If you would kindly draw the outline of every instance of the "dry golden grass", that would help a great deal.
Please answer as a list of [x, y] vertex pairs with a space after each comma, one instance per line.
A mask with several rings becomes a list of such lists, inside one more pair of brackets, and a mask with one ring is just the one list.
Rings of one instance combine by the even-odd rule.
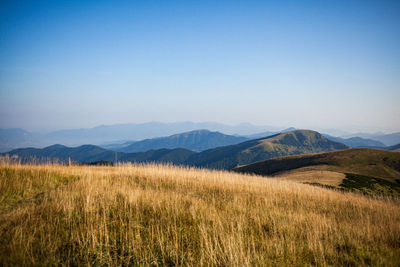
[[285, 180], [304, 183], [320, 183], [318, 184], [337, 186], [342, 183], [343, 179], [346, 177], [343, 173], [325, 170], [321, 168], [320, 170], [314, 169], [310, 167], [301, 168], [284, 172], [284, 173], [274, 176], [274, 178], [284, 179]]
[[36, 166], [9, 164], [5, 162], [0, 165], [0, 265], [9, 266], [36, 265], [175, 265], [196, 266], [200, 265], [233, 266], [353, 265], [400, 266], [400, 201], [395, 199], [373, 199], [354, 194], [337, 192], [317, 187], [290, 182], [220, 171], [213, 171], [161, 165], [122, 165], [114, 167], [43, 165]]

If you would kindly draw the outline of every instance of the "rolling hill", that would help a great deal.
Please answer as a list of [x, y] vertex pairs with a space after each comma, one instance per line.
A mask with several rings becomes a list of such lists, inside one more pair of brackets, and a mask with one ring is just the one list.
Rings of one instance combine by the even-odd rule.
[[221, 147], [204, 151], [193, 155], [186, 161], [187, 164], [197, 166], [218, 169], [230, 169], [238, 165], [248, 164], [262, 160], [282, 156], [303, 154], [330, 151], [347, 148], [347, 146], [340, 143], [334, 142], [327, 139], [317, 132], [309, 130], [294, 130], [259, 139], [247, 141], [236, 145]]
[[372, 149], [359, 148], [331, 152], [306, 155], [282, 157], [258, 162], [251, 164], [234, 168], [233, 170], [237, 172], [248, 173], [271, 176], [288, 180], [336, 189], [340, 190], [360, 192], [369, 195], [383, 195], [396, 197], [400, 197], [400, 153], [391, 151]]
[[263, 175], [274, 175], [283, 173], [294, 170], [324, 170], [345, 173], [352, 173], [376, 177], [391, 180], [400, 179], [400, 153], [396, 152], [375, 149], [360, 148], [356, 149], [351, 149], [329, 152], [304, 155], [281, 157], [262, 161], [243, 166], [239, 166], [233, 169], [239, 172], [253, 173]]
[[159, 138], [147, 139], [140, 141], [134, 142], [123, 147], [114, 147], [108, 146], [108, 148], [116, 151], [125, 152], [144, 152], [150, 150], [165, 148], [167, 149], [182, 148], [188, 149], [194, 151], [201, 151], [222, 146], [232, 145], [240, 143], [248, 140], [247, 138], [239, 136], [226, 135], [218, 132], [214, 132], [207, 130], [197, 130]]

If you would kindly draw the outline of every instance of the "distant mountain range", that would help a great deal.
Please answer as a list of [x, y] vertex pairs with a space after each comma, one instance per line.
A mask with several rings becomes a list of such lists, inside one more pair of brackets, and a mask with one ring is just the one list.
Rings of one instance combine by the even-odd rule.
[[2, 155], [8, 155], [11, 157], [16, 157], [20, 159], [24, 162], [54, 160], [58, 160], [62, 162], [68, 162], [69, 158], [72, 162], [85, 163], [100, 161], [118, 162], [165, 162], [163, 163], [171, 162], [175, 164], [183, 164], [187, 158], [196, 153], [192, 151], [184, 149], [165, 149], [153, 150], [137, 153], [130, 153], [116, 152], [92, 145], [84, 145], [72, 148], [61, 145], [53, 145], [42, 149], [32, 148], [26, 148], [13, 150], [7, 153], [2, 153]]
[[[198, 152], [213, 148], [236, 144], [249, 140], [258, 139], [284, 132], [287, 132], [295, 130], [295, 128], [289, 128], [278, 132], [264, 132], [243, 137], [244, 136], [237, 136], [227, 135], [217, 132], [213, 132], [206, 130], [197, 130], [174, 135], [150, 139], [146, 139], [141, 141], [130, 141], [119, 144], [112, 144], [102, 145], [103, 148], [121, 152], [143, 152], [148, 150], [165, 148], [170, 149], [179, 148], [183, 148]], [[359, 148], [380, 148], [385, 149], [390, 148], [378, 141], [358, 137], [346, 138], [335, 137], [325, 134], [324, 135], [327, 139], [344, 144], [350, 147]]]
[[129, 153], [112, 151], [97, 146], [87, 145], [71, 148], [60, 145], [55, 145], [41, 149], [29, 148], [13, 150], [8, 153], [3, 153], [2, 156], [7, 154], [13, 157], [17, 157], [24, 161], [29, 160], [34, 157], [38, 159], [49, 158], [57, 158], [62, 161], [67, 161], [69, 157], [74, 162], [114, 161], [129, 162], [170, 162], [176, 164], [183, 164], [192, 166], [203, 167], [218, 169], [229, 169], [237, 165], [247, 164], [279, 156], [292, 155], [329, 151], [348, 148], [347, 146], [327, 139], [317, 132], [308, 130], [295, 130], [259, 139], [247, 141], [238, 144], [220, 147], [203, 151], [197, 153], [183, 148], [150, 150], [146, 152]]
[[358, 137], [375, 140], [380, 142], [384, 144], [386, 146], [391, 146], [396, 145], [400, 143], [400, 132], [396, 132], [396, 133], [387, 134], [379, 133], [374, 134], [364, 133], [357, 133], [349, 135], [343, 136], [345, 138]]
[[60, 130], [42, 134], [34, 133], [21, 129], [0, 129], [0, 152], [5, 152], [15, 148], [30, 147], [43, 147], [55, 144], [63, 144], [67, 146], [77, 146], [85, 144], [93, 144], [100, 145], [114, 143], [122, 143], [128, 141], [137, 141], [152, 138], [167, 136], [200, 129], [207, 129], [211, 131], [216, 131], [230, 135], [239, 135], [244, 136], [267, 131], [276, 132], [281, 129], [269, 126], [256, 126], [248, 123], [244, 123], [232, 126], [213, 122], [203, 122], [199, 123], [191, 122], [162, 123], [158, 122], [149, 122], [138, 124], [120, 124], [80, 129]]
[[337, 142], [342, 143], [350, 147], [357, 148], [383, 148], [386, 146], [382, 142], [370, 139], [358, 137], [354, 137], [346, 138], [336, 137], [325, 134], [324, 135], [325, 137], [330, 140]]
[[0, 152], [4, 152], [8, 151], [12, 149], [23, 147], [29, 147], [33, 146], [38, 147], [42, 147], [42, 144], [36, 141], [40, 139], [40, 135], [39, 134], [31, 133], [22, 129], [15, 128], [11, 128], [9, 129], [0, 129]]
[[[151, 149], [168, 148], [172, 149], [177, 148], [185, 148], [190, 150], [199, 151], [237, 143], [247, 140], [257, 139], [272, 135], [281, 132], [294, 130], [294, 128], [281, 129], [267, 126], [256, 126], [249, 124], [241, 124], [233, 126], [210, 122], [202, 123], [185, 122], [169, 123], [149, 122], [151, 123], [133, 124], [124, 124], [105, 126], [101, 126], [85, 129], [81, 129], [63, 130], [51, 132], [44, 134], [28, 132], [22, 129], [0, 129], [0, 152], [5, 152], [13, 149], [27, 147], [33, 147], [40, 148], [55, 144], [62, 144], [68, 146], [77, 146], [87, 144], [99, 145], [104, 148], [112, 150], [128, 152], [143, 152]], [[366, 134], [360, 133], [359, 136], [335, 137], [327, 133], [326, 137], [331, 140], [343, 143], [351, 147], [370, 147], [383, 148], [387, 145], [392, 146], [400, 143], [400, 133], [395, 133], [386, 135], [380, 134]], [[197, 129], [206, 129], [212, 133], [202, 132]]]
[[239, 136], [226, 135], [218, 132], [212, 132], [208, 130], [197, 130], [173, 135], [166, 137], [155, 138], [142, 140], [142, 141], [126, 143], [126, 146], [116, 145], [108, 145], [107, 148], [113, 150], [121, 152], [143, 152], [151, 150], [166, 148], [166, 149], [183, 148], [198, 152], [217, 147], [237, 144], [249, 140], [248, 138]]

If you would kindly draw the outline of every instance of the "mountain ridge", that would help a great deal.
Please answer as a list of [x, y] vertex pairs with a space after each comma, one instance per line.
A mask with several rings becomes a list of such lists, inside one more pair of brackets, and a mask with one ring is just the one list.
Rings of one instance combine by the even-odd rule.
[[[119, 144], [127, 142], [135, 142], [147, 139], [162, 137], [200, 129], [207, 129], [211, 131], [217, 131], [227, 135], [240, 136], [250, 139], [265, 137], [275, 133], [294, 129], [292, 127], [285, 129], [283, 127], [261, 126], [245, 123], [234, 125], [230, 125], [212, 122], [188, 122], [180, 122], [166, 123], [158, 122], [132, 123], [108, 125], [102, 125], [90, 128], [68, 129], [43, 132], [32, 132], [17, 128], [0, 129], [0, 152], [5, 152], [16, 148], [33, 147], [43, 148], [54, 144], [59, 143], [69, 146], [77, 146], [90, 143], [96, 145], [108, 148], [106, 144]], [[384, 134], [365, 134], [367, 133], [351, 134], [340, 131], [340, 135], [344, 138], [359, 136], [358, 137], [376, 140], [389, 146], [400, 143], [400, 133]], [[334, 129], [320, 129], [320, 132], [336, 136], [339, 136], [339, 132], [335, 133]]]
[[[117, 142], [121, 140], [140, 140], [165, 136], [201, 129], [207, 129], [211, 131], [216, 131], [230, 135], [239, 135], [243, 136], [252, 134], [257, 132], [268, 131], [278, 131], [280, 127], [264, 126], [259, 126], [248, 123], [243, 123], [235, 125], [231, 125], [213, 122], [193, 122], [187, 121], [185, 122], [174, 122], [170, 123], [156, 122], [133, 123], [106, 125], [102, 125], [90, 128], [67, 129], [51, 131], [46, 133], [39, 133], [31, 132], [18, 128], [0, 129], [0, 152], [3, 152], [22, 147], [32, 146], [37, 147], [45, 147], [55, 143], [62, 143], [69, 146], [78, 146], [84, 144], [90, 143], [98, 145], [108, 142]], [[25, 136], [18, 133], [24, 131]]]
[[226, 135], [219, 132], [210, 131], [205, 129], [196, 130], [172, 135], [165, 137], [160, 137], [151, 139], [147, 139], [135, 142], [125, 146], [114, 149], [115, 151], [124, 152], [144, 152], [151, 149], [158, 149], [165, 148], [170, 149], [179, 148], [183, 148], [198, 152], [217, 147], [222, 146], [237, 144], [248, 140], [247, 138], [239, 136]]
[[383, 143], [379, 141], [371, 139], [359, 137], [358, 136], [354, 137], [345, 138], [339, 137], [335, 137], [327, 134], [323, 134], [326, 138], [333, 141], [342, 143], [350, 147], [357, 148], [371, 148], [369, 147], [383, 148], [387, 146]]
[[193, 155], [188, 159], [188, 163], [196, 166], [220, 169], [230, 169], [238, 165], [246, 164], [264, 159], [285, 155], [290, 155], [303, 154], [317, 152], [321, 152], [348, 148], [347, 146], [327, 139], [317, 132], [309, 130], [296, 130], [292, 131], [280, 133], [264, 138], [247, 141], [236, 145], [217, 148], [204, 151]]
[[183, 148], [151, 150], [146, 152], [127, 153], [108, 150], [94, 145], [86, 145], [73, 148], [65, 147], [59, 145], [47, 147], [43, 149], [14, 150], [7, 153], [2, 154], [17, 155], [27, 160], [30, 156], [43, 157], [57, 157], [66, 160], [69, 156], [73, 161], [84, 162], [98, 161], [102, 160], [113, 161], [117, 160], [122, 161], [147, 162], [151, 161], [168, 162], [175, 164], [183, 164], [192, 166], [216, 169], [229, 169], [239, 164], [244, 164], [253, 162], [278, 156], [328, 151], [348, 148], [345, 145], [330, 141], [317, 132], [309, 130], [296, 130], [294, 131], [276, 134], [268, 137], [247, 141], [237, 144], [210, 149], [197, 153]]

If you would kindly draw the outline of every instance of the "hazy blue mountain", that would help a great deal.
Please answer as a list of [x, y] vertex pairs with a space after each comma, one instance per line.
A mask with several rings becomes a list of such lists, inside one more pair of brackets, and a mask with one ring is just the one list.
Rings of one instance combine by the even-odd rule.
[[357, 148], [383, 148], [386, 146], [382, 142], [375, 140], [358, 137], [344, 138], [331, 136], [326, 134], [324, 134], [325, 137], [330, 140], [337, 142], [342, 143], [350, 147]]
[[24, 161], [28, 161], [34, 158], [38, 160], [51, 159], [58, 159], [65, 162], [70, 158], [74, 161], [78, 162], [82, 162], [87, 161], [87, 162], [99, 160], [113, 161], [116, 157], [116, 152], [104, 149], [97, 146], [91, 145], [85, 145], [77, 147], [72, 148], [57, 144], [42, 149], [34, 148], [25, 148], [13, 150], [6, 153], [11, 156], [16, 156]]
[[343, 137], [349, 135], [350, 133], [346, 131], [340, 129], [328, 128], [315, 127], [314, 130], [321, 133], [329, 134], [331, 136], [338, 136]]
[[22, 129], [16, 128], [11, 128], [7, 129], [0, 129], [0, 152], [5, 152], [18, 147], [27, 147], [32, 146], [35, 144], [39, 144], [40, 142], [39, 138], [40, 139], [38, 134], [31, 133]]
[[358, 137], [370, 139], [378, 141], [382, 143], [387, 146], [392, 146], [400, 143], [400, 132], [396, 132], [396, 133], [387, 134], [379, 133], [374, 134], [364, 133], [358, 133], [345, 136], [342, 137], [346, 138], [353, 137]]
[[207, 129], [211, 131], [218, 131], [227, 134], [237, 134], [241, 135], [256, 132], [266, 128], [249, 124], [241, 124], [234, 126], [226, 125], [218, 123], [208, 122], [197, 123], [191, 122], [164, 123], [156, 122], [148, 122], [150, 123], [134, 124], [122, 124], [105, 126], [101, 126], [85, 129], [79, 129], [55, 131], [46, 135], [46, 138], [53, 140], [66, 140], [61, 143], [66, 143], [70, 144], [80, 142], [88, 143], [88, 142], [97, 144], [103, 142], [115, 140], [140, 140], [165, 136], [201, 129]]
[[163, 123], [156, 122], [147, 122], [149, 123], [129, 124], [104, 125], [92, 128], [61, 130], [50, 132], [45, 134], [33, 133], [19, 129], [3, 129], [0, 133], [0, 151], [8, 151], [12, 149], [29, 146], [34, 147], [43, 147], [55, 144], [63, 144], [69, 146], [77, 146], [85, 144], [93, 144], [98, 145], [111, 142], [116, 143], [124, 143], [120, 140], [130, 141], [128, 140], [140, 140], [172, 135], [200, 129], [207, 129], [211, 131], [217, 131], [225, 134], [234, 135], [247, 135], [264, 131], [280, 130], [275, 127], [265, 126], [257, 126], [246, 123], [235, 125], [228, 125], [212, 122], [199, 122], [201, 123], [189, 122]]
[[177, 134], [166, 137], [155, 138], [151, 139], [147, 139], [129, 144], [125, 146], [119, 147], [114, 146], [114, 150], [122, 152], [142, 152], [147, 151], [152, 149], [156, 149], [167, 148], [167, 149], [182, 148], [188, 149], [194, 151], [201, 151], [217, 147], [236, 144], [249, 140], [244, 137], [228, 135], [222, 134], [218, 132], [212, 132], [208, 130], [196, 130], [193, 131]]
[[[90, 144], [101, 145], [108, 149], [116, 149], [129, 145], [124, 142], [129, 142], [166, 136], [202, 129], [207, 129], [211, 131], [216, 131], [228, 135], [243, 136], [249, 139], [255, 139], [265, 137], [283, 131], [294, 130], [290, 128], [283, 130], [279, 127], [263, 126], [256, 126], [248, 123], [244, 123], [236, 125], [228, 125], [212, 122], [179, 122], [173, 123], [147, 122], [149, 123], [104, 125], [91, 128], [61, 130], [44, 133], [35, 133], [20, 129], [0, 129], [0, 152], [8, 151], [16, 148], [27, 147], [45, 147], [54, 144], [63, 144], [67, 146], [77, 146], [85, 144]], [[381, 133], [371, 134], [360, 133], [351, 135], [341, 136], [342, 138], [359, 137], [378, 141], [388, 146], [400, 143], [400, 133], [395, 133], [386, 135]], [[339, 136], [333, 133], [332, 129], [322, 131], [330, 135]], [[117, 147], [110, 146], [118, 143]]]
[[170, 162], [176, 164], [183, 164], [194, 152], [184, 149], [166, 149], [152, 150], [140, 153], [128, 153], [116, 152], [92, 145], [85, 145], [77, 147], [68, 147], [61, 145], [53, 145], [42, 149], [32, 148], [17, 149], [6, 153], [2, 153], [2, 155], [8, 155], [11, 157], [17, 158], [24, 162], [30, 162], [35, 160], [40, 161], [44, 161], [48, 159], [57, 159], [62, 162], [68, 162], [69, 159], [74, 162], [80, 163], [102, 161], [117, 162], [115, 161], [124, 162]]

